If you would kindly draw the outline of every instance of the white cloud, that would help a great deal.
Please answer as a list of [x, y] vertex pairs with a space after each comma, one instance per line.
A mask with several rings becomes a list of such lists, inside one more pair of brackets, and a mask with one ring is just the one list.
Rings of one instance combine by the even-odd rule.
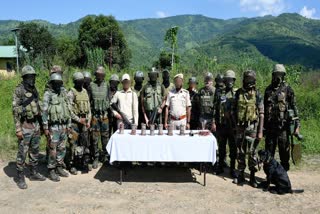
[[240, 6], [243, 11], [250, 12], [255, 12], [262, 16], [267, 15], [277, 15], [284, 11], [284, 10], [286, 7], [284, 0], [240, 0]]
[[314, 8], [309, 9], [307, 8], [309, 7], [305, 6], [300, 10], [300, 15], [304, 16], [305, 17], [310, 19], [314, 19], [317, 17], [314, 17], [315, 13], [316, 13], [316, 9]]
[[168, 17], [168, 14], [163, 11], [157, 11], [156, 13], [157, 17], [162, 18]]

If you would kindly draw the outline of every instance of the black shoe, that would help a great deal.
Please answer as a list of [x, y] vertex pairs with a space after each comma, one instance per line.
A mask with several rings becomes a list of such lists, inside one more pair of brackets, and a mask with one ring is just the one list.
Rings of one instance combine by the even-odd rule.
[[70, 173], [73, 175], [77, 175], [78, 173], [77, 169], [75, 167], [71, 167], [70, 169]]
[[224, 173], [224, 171], [223, 167], [219, 165], [214, 171], [214, 174], [217, 175]]
[[59, 182], [60, 180], [60, 178], [56, 173], [55, 169], [50, 169], [48, 178], [53, 181], [55, 182]]
[[69, 173], [68, 173], [61, 167], [57, 167], [56, 170], [56, 172], [59, 176], [64, 177], [69, 177]]
[[250, 182], [249, 182], [252, 187], [257, 188], [258, 186], [258, 184], [255, 177], [255, 173], [256, 172], [252, 171], [250, 173]]
[[16, 181], [17, 185], [20, 189], [27, 189], [27, 185], [25, 181], [25, 179], [24, 172], [22, 171], [18, 171], [17, 173], [17, 177]]
[[234, 178], [233, 183], [239, 185], [243, 185], [245, 182], [246, 181], [244, 177], [244, 172], [242, 171], [238, 174], [240, 175], [238, 175]]
[[232, 179], [233, 177], [233, 179], [237, 177], [237, 174], [235, 169], [230, 169], [230, 175]]
[[95, 158], [93, 162], [92, 167], [93, 169], [97, 169], [99, 165], [99, 161], [98, 158]]
[[30, 172], [30, 178], [28, 178], [32, 181], [45, 181], [46, 179], [43, 175], [38, 172], [37, 172], [35, 168], [32, 168]]

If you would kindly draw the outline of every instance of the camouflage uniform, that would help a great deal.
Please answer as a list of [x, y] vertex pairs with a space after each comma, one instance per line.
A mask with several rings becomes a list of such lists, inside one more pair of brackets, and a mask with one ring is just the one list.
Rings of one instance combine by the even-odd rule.
[[[28, 188], [24, 180], [24, 170], [26, 158], [27, 154], [29, 157], [29, 164], [31, 168], [31, 173], [30, 180], [46, 180], [43, 176], [36, 171], [36, 168], [38, 164], [39, 151], [40, 135], [41, 109], [40, 109], [38, 92], [36, 88], [30, 88], [26, 87], [24, 83], [20, 83], [16, 88], [13, 95], [13, 101], [12, 106], [16, 133], [22, 132], [22, 139], [18, 139], [18, 151], [16, 161], [16, 165], [18, 173], [18, 179], [17, 183], [19, 188], [23, 189]], [[34, 69], [30, 66], [25, 66], [22, 70], [22, 76], [24, 76], [31, 71], [32, 75], [35, 75]]]
[[260, 95], [259, 91], [255, 89], [255, 81], [256, 76], [254, 71], [246, 71], [244, 75], [244, 79], [247, 77], [254, 77], [254, 83], [251, 84], [249, 89], [241, 88], [236, 92], [235, 97], [235, 102], [234, 109], [236, 121], [236, 141], [238, 153], [238, 163], [239, 177], [235, 179], [235, 183], [240, 184], [244, 182], [244, 173], [246, 166], [246, 156], [248, 153], [248, 164], [250, 172], [250, 182], [252, 186], [256, 187], [257, 185], [255, 178], [255, 172], [257, 172], [257, 162], [256, 149], [258, 145], [257, 134], [258, 132], [262, 133], [263, 125], [263, 120], [264, 108], [262, 96]]
[[[290, 157], [290, 147], [288, 123], [287, 118], [289, 109], [292, 109], [294, 113], [294, 117], [298, 117], [298, 112], [295, 99], [295, 95], [293, 89], [288, 85], [287, 85], [282, 78], [279, 85], [274, 86], [273, 83], [266, 88], [264, 97], [265, 115], [265, 126], [264, 124], [266, 140], [265, 149], [270, 151], [273, 157], [275, 153], [277, 145], [279, 149], [279, 154], [282, 166], [288, 171], [290, 167], [289, 163]], [[277, 65], [276, 64], [274, 72], [282, 72], [285, 76], [285, 68], [281, 65]], [[300, 126], [299, 121], [298, 121], [296, 129]], [[283, 69], [278, 69], [279, 66]]]
[[[112, 112], [111, 108], [108, 109], [109, 127], [109, 136], [110, 136], [117, 131], [118, 127], [117, 126], [117, 121]], [[109, 81], [109, 92], [108, 90], [109, 100], [111, 100], [114, 95], [118, 90], [118, 87], [111, 88], [111, 85], [112, 81], [117, 82], [118, 85], [120, 82], [119, 78], [117, 74], [112, 74]]]
[[[81, 91], [73, 87], [68, 93], [68, 97], [70, 102], [72, 106], [72, 110], [76, 117], [72, 121], [72, 131], [69, 137], [69, 146], [68, 151], [69, 149], [70, 158], [69, 156], [70, 161], [69, 163], [71, 168], [70, 172], [73, 174], [76, 174], [75, 167], [78, 166], [82, 166], [89, 170], [90, 150], [89, 151], [90, 145], [88, 128], [83, 124], [82, 124], [80, 120], [81, 118], [85, 119], [86, 124], [90, 124], [91, 120], [91, 113], [89, 97], [86, 90], [83, 87]], [[77, 74], [81, 79], [81, 75], [78, 72], [73, 75], [77, 78]]]
[[[189, 93], [192, 106], [191, 110], [190, 123], [190, 129], [192, 130], [196, 130], [198, 127], [199, 111], [199, 106], [197, 102], [196, 103], [196, 98], [198, 94], [198, 92], [196, 88], [189, 88], [187, 89]], [[197, 84], [196, 78], [194, 77], [193, 77], [189, 79], [189, 83], [192, 83], [190, 82]]]
[[[49, 153], [48, 162], [47, 166], [50, 172], [49, 178], [54, 181], [58, 181], [60, 180], [55, 173], [55, 168], [57, 173], [64, 177], [69, 175], [61, 169], [65, 167], [64, 160], [66, 152], [66, 142], [68, 134], [67, 129], [71, 129], [71, 118], [75, 118], [75, 116], [72, 112], [72, 108], [69, 101], [67, 97], [67, 92], [64, 87], [60, 87], [59, 93], [54, 89], [47, 89], [44, 94], [43, 101], [43, 113], [42, 117], [44, 126], [44, 130], [49, 130], [49, 134], [48, 138], [49, 144]], [[62, 81], [60, 74], [55, 73], [50, 76], [51, 80], [57, 78]]]

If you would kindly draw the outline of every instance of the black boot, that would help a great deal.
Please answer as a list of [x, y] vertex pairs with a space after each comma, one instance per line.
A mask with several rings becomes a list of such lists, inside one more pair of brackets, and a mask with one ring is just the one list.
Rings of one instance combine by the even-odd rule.
[[18, 171], [17, 174], [17, 178], [16, 182], [18, 187], [21, 189], [27, 189], [27, 185], [25, 181], [25, 176], [23, 171]]
[[46, 179], [43, 175], [38, 172], [37, 171], [35, 167], [31, 167], [30, 172], [30, 180], [33, 181], [45, 181]]
[[230, 175], [232, 179], [233, 177], [233, 179], [237, 177], [236, 171], [235, 168], [235, 160], [231, 160], [230, 163]]
[[243, 185], [243, 184], [245, 181], [244, 175], [244, 171], [240, 171], [238, 175], [234, 178], [233, 183], [239, 185]]
[[250, 185], [255, 188], [259, 187], [258, 186], [258, 184], [255, 177], [255, 171], [251, 171], [250, 174]]
[[69, 177], [69, 173], [64, 170], [61, 166], [60, 166], [56, 168], [56, 172], [59, 176], [64, 177]]
[[50, 169], [48, 178], [53, 181], [55, 182], [59, 182], [60, 180], [60, 178], [56, 173], [55, 169]]
[[217, 175], [224, 173], [224, 168], [223, 167], [224, 163], [223, 162], [219, 162], [219, 163], [216, 167], [214, 171], [214, 174]]
[[77, 175], [78, 173], [77, 169], [75, 167], [71, 167], [70, 169], [70, 173], [73, 175]]

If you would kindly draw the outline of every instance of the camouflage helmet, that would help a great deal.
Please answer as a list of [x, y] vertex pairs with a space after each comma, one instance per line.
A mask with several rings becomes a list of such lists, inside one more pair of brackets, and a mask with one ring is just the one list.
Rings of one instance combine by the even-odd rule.
[[204, 79], [205, 81], [210, 80], [214, 79], [213, 78], [213, 74], [211, 72], [207, 72], [205, 75]]
[[244, 72], [243, 77], [244, 81], [246, 79], [256, 80], [256, 72], [253, 70], [248, 70]]
[[53, 81], [63, 81], [62, 78], [61, 74], [58, 73], [54, 73], [50, 75], [50, 82]]
[[36, 73], [33, 67], [29, 65], [27, 65], [23, 67], [22, 70], [21, 75], [22, 77], [28, 74], [31, 74], [36, 75]]
[[283, 64], [277, 64], [274, 66], [273, 73], [282, 73], [286, 74], [286, 70]]
[[89, 71], [86, 71], [82, 72], [82, 73], [85, 79], [86, 78], [91, 79], [91, 73]]
[[112, 74], [109, 81], [115, 81], [120, 82], [119, 76], [116, 74]]
[[75, 72], [73, 75], [73, 81], [84, 79], [84, 75], [80, 72]]
[[144, 73], [141, 71], [136, 71], [134, 77], [134, 79], [139, 79], [137, 78], [144, 79]]
[[232, 70], [227, 70], [225, 73], [224, 78], [231, 78], [236, 79], [236, 76], [234, 71]]
[[215, 82], [222, 82], [224, 77], [222, 74], [217, 74], [217, 76], [215, 78]]
[[57, 65], [55, 65], [51, 68], [50, 73], [50, 74], [57, 73], [58, 73], [62, 74], [63, 72], [61, 66]]
[[198, 84], [196, 77], [193, 77], [189, 78], [189, 84], [192, 83]]
[[95, 76], [97, 74], [101, 74], [105, 75], [106, 71], [105, 73], [105, 70], [103, 66], [98, 66], [95, 72]]

